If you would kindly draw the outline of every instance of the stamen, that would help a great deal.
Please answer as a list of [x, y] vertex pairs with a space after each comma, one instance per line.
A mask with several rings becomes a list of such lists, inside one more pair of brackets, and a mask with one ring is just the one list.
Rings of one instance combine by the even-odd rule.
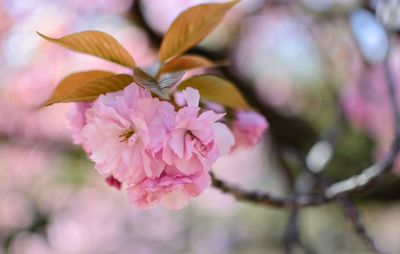
[[187, 130], [186, 133], [188, 135], [192, 138], [190, 139], [194, 139], [197, 137], [189, 130]]
[[135, 134], [135, 130], [134, 129], [130, 129], [124, 132], [120, 135], [119, 136], [121, 140], [120, 141], [120, 142], [124, 142], [128, 141], [128, 140], [131, 136]]

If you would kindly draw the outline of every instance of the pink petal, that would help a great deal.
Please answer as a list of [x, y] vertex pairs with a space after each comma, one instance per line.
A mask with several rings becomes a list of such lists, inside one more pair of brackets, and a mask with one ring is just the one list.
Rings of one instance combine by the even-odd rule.
[[235, 139], [232, 133], [226, 125], [221, 123], [216, 123], [214, 124], [215, 130], [215, 142], [218, 148], [219, 152], [220, 155], [224, 155], [229, 153], [231, 149], [235, 142]]
[[186, 102], [189, 107], [197, 107], [199, 106], [200, 96], [199, 91], [190, 87], [187, 87], [183, 92]]
[[173, 191], [165, 194], [165, 195], [161, 197], [160, 202], [161, 205], [166, 208], [176, 210], [184, 208], [188, 204], [189, 200], [189, 199], [182, 190], [178, 189], [177, 189]]

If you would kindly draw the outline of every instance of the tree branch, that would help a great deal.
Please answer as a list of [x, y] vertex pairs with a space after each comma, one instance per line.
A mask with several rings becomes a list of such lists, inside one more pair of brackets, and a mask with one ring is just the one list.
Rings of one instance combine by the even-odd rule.
[[398, 106], [396, 89], [397, 85], [389, 63], [389, 58], [387, 58], [384, 65], [390, 99], [394, 116], [394, 139], [389, 154], [383, 159], [378, 161], [369, 167], [365, 169], [359, 174], [342, 181], [331, 184], [321, 195], [305, 195], [297, 197], [288, 197], [282, 198], [273, 196], [267, 193], [262, 193], [255, 191], [244, 191], [237, 187], [227, 184], [220, 180], [214, 178], [213, 183], [215, 187], [221, 189], [223, 192], [231, 194], [238, 199], [254, 203], [282, 208], [291, 207], [299, 207], [320, 205], [331, 201], [338, 197], [348, 194], [352, 194], [360, 191], [377, 180], [377, 179], [390, 170], [400, 150], [400, 112]]
[[270, 194], [266, 192], [244, 190], [237, 186], [229, 184], [215, 177], [215, 175], [211, 172], [212, 182], [213, 186], [218, 189], [225, 193], [230, 194], [238, 200], [247, 202], [259, 205], [268, 206], [279, 208], [291, 208], [298, 207], [315, 206], [323, 204], [329, 202], [326, 198], [321, 195], [303, 195], [284, 197], [278, 197]]
[[365, 244], [368, 248], [376, 253], [382, 254], [383, 252], [376, 246], [375, 242], [368, 232], [366, 228], [362, 223], [360, 214], [356, 206], [346, 197], [339, 197], [338, 196], [337, 201], [341, 207], [343, 212], [345, 216], [347, 216], [350, 222], [352, 223], [354, 230], [359, 237]]

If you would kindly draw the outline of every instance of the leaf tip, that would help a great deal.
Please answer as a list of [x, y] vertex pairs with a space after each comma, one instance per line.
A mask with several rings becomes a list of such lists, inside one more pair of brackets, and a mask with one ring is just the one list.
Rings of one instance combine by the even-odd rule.
[[43, 34], [38, 31], [36, 31], [37, 34], [44, 39], [49, 41], [53, 40], [53, 39]]
[[43, 107], [52, 106], [50, 105], [54, 104], [54, 100], [53, 100], [50, 98], [44, 102], [40, 105], [40, 108], [45, 108]]
[[38, 106], [39, 110], [40, 109], [46, 108], [52, 105], [53, 103], [47, 101], [43, 103]]
[[36, 31], [37, 35], [38, 35], [43, 38], [46, 37], [48, 37], [38, 31]]

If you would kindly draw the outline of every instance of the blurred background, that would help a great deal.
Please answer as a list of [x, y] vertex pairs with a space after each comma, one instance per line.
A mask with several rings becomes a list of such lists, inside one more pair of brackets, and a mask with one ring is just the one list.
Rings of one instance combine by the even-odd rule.
[[[149, 0], [137, 2], [130, 0], [0, 0], [0, 254], [103, 254], [120, 253], [151, 254], [155, 253], [234, 254], [284, 253], [290, 234], [292, 211], [253, 205], [236, 201], [230, 196], [211, 188], [181, 211], [170, 211], [163, 209], [139, 210], [129, 205], [125, 193], [108, 186], [81, 150], [72, 144], [65, 117], [71, 105], [61, 104], [46, 108], [38, 108], [65, 75], [78, 70], [101, 69], [125, 72], [125, 70], [96, 58], [73, 53], [44, 41], [37, 35], [36, 31], [55, 37], [89, 29], [105, 31], [117, 38], [134, 57], [140, 67], [154, 63], [160, 36], [180, 12], [195, 4], [222, 1], [200, 0]], [[193, 51], [210, 57], [215, 60], [229, 60], [231, 66], [223, 68], [222, 73], [240, 83], [241, 87], [268, 118], [271, 128], [262, 142], [252, 149], [239, 151], [220, 159], [214, 167], [215, 174], [220, 178], [248, 189], [259, 189], [281, 196], [288, 195], [294, 188], [299, 192], [308, 192], [312, 184], [309, 175], [302, 173], [294, 155], [309, 151], [312, 144], [324, 137], [333, 135], [334, 142], [329, 147], [332, 157], [323, 172], [334, 182], [360, 172], [388, 151], [392, 137], [392, 113], [389, 105], [382, 63], [391, 46], [390, 57], [396, 80], [400, 69], [400, 43], [396, 37], [400, 22], [400, 1], [312, 0], [243, 0], [228, 15], [220, 26]], [[371, 253], [356, 234], [340, 206], [334, 203], [318, 207], [306, 208], [296, 212], [296, 227], [302, 242], [291, 247], [292, 253]], [[388, 253], [400, 253], [400, 182], [396, 171], [400, 173], [400, 156], [392, 173], [376, 186], [354, 199], [364, 223], [380, 248]], [[321, 148], [315, 157], [322, 158], [325, 150]], [[392, 33], [390, 39], [384, 27]]]

